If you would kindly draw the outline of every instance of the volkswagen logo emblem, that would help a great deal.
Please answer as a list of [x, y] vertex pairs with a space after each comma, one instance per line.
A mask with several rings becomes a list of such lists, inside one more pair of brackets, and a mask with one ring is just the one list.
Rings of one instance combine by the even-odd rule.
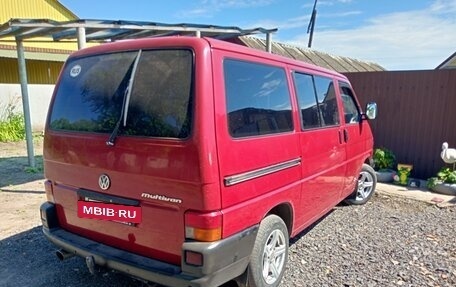
[[107, 174], [103, 174], [101, 175], [100, 176], [98, 182], [101, 189], [104, 190], [108, 190], [110, 186], [111, 182], [110, 183], [110, 179]]

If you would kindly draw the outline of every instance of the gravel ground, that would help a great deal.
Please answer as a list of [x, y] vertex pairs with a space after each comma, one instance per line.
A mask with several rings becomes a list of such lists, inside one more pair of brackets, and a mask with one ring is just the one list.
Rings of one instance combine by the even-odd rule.
[[[455, 235], [456, 209], [452, 208], [441, 209], [424, 203], [395, 197], [375, 196], [371, 202], [364, 206], [343, 206], [337, 207], [316, 225], [292, 240], [288, 268], [281, 286], [444, 286], [456, 286], [456, 244]], [[118, 273], [105, 270], [94, 276], [89, 274], [82, 259], [75, 257], [60, 263], [52, 252], [56, 249], [42, 237], [40, 227], [36, 227], [0, 241], [0, 286], [58, 286], [62, 287], [97, 286], [148, 286]]]
[[290, 248], [289, 263], [282, 286], [440, 286], [456, 286], [456, 209], [452, 208], [440, 209], [433, 205], [397, 197], [377, 196], [370, 202], [362, 207], [350, 206], [338, 207], [311, 230], [296, 239]]

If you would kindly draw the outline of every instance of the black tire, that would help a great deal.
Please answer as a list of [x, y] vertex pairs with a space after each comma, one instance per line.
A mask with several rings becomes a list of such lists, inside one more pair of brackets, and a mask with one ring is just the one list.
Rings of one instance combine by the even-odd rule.
[[281, 218], [275, 215], [270, 215], [262, 220], [258, 231], [257, 236], [251, 256], [247, 272], [248, 272], [248, 281], [247, 286], [254, 287], [271, 287], [279, 286], [285, 270], [288, 258], [289, 237], [287, 227]]
[[355, 189], [353, 193], [343, 201], [346, 203], [352, 205], [362, 205], [368, 202], [373, 195], [374, 194], [377, 181], [376, 173], [372, 167], [366, 164], [363, 164], [362, 168], [359, 175], [357, 184]]

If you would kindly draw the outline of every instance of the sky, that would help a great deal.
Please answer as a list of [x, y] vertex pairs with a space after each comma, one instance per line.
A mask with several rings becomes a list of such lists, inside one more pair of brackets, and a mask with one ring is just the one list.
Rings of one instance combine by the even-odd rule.
[[[317, 0], [317, 14], [312, 45], [312, 49], [340, 56], [344, 56], [377, 63], [389, 70], [412, 70], [433, 69], [456, 52], [456, 0]], [[313, 6], [315, 0], [304, 0], [300, 1], [286, 0], [177, 0], [166, 1], [146, 0], [58, 0], [81, 19], [133, 20], [176, 24], [181, 23], [204, 24], [223, 26], [235, 26], [245, 29], [259, 27], [270, 29], [278, 27], [278, 32], [273, 34], [273, 40], [307, 48], [309, 36], [307, 30]]]

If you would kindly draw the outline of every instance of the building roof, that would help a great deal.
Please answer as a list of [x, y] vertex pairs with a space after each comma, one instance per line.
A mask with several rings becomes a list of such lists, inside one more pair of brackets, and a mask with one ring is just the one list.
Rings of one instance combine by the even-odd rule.
[[437, 65], [436, 70], [441, 69], [456, 69], [456, 52], [455, 52], [438, 66]]
[[[79, 19], [76, 15], [58, 1], [56, 0], [1, 0], [2, 8], [0, 11], [0, 23], [7, 23], [12, 18], [37, 19], [51, 19], [55, 21], [70, 21]], [[41, 38], [35, 38], [33, 42], [32, 41], [24, 42], [24, 47], [33, 47], [70, 50], [68, 51], [74, 51], [78, 49], [76, 42], [64, 42], [56, 43], [45, 41]], [[15, 46], [16, 44], [14, 37], [4, 37], [0, 40], [0, 44]]]
[[[383, 67], [375, 63], [371, 62], [362, 61], [348, 57], [336, 56], [321, 52], [311, 49], [293, 46], [286, 44], [272, 41], [272, 52], [283, 56], [306, 62], [342, 73], [351, 72], [386, 71]], [[266, 45], [264, 40], [254, 37], [238, 37], [241, 43], [249, 47], [264, 50]]]
[[2, 8], [0, 11], [0, 23], [5, 22], [12, 18], [47, 18], [52, 19], [56, 21], [66, 21], [79, 19], [76, 15], [58, 1], [56, 0], [1, 0]]

